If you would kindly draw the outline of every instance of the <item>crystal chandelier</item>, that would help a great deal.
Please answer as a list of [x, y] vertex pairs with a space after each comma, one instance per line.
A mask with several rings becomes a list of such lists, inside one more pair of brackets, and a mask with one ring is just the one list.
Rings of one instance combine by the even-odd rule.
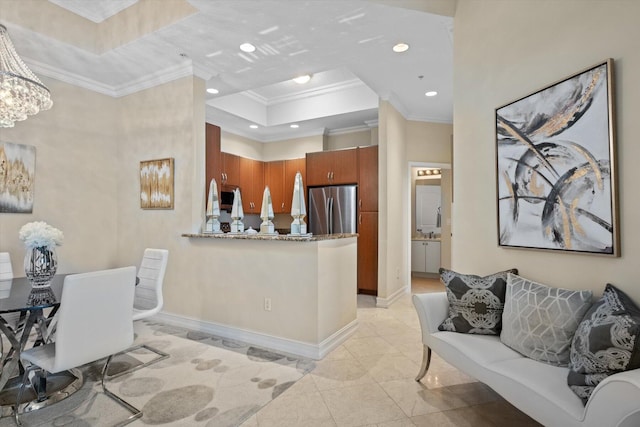
[[25, 120], [27, 116], [36, 114], [41, 110], [50, 109], [53, 103], [49, 91], [35, 75], [25, 64], [18, 55], [8, 35], [6, 27], [0, 24], [0, 127], [14, 127], [14, 122]]

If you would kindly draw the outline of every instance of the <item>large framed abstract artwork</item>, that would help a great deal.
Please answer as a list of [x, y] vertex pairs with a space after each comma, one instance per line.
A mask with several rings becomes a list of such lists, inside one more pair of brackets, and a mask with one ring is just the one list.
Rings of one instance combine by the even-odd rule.
[[566, 252], [619, 256], [619, 241], [613, 89], [613, 61], [609, 59], [529, 95], [496, 109], [497, 179], [499, 245], [505, 247], [551, 250]]
[[0, 213], [33, 213], [34, 193], [35, 167], [36, 147], [27, 145], [4, 142], [0, 142]]
[[140, 201], [142, 209], [174, 209], [174, 158], [166, 158], [164, 159], [140, 161]]

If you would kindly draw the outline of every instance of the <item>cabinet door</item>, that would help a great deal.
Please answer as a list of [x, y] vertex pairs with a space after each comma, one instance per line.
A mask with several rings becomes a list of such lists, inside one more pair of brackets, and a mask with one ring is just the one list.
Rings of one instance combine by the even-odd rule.
[[209, 186], [212, 179], [215, 179], [219, 187], [221, 183], [221, 162], [220, 139], [221, 132], [220, 127], [207, 123], [206, 122], [205, 134], [206, 132], [205, 145], [205, 201], [208, 195]]
[[297, 172], [301, 172], [303, 183], [303, 189], [302, 189], [305, 200], [307, 203], [306, 184], [306, 163], [305, 158], [301, 158], [297, 159], [287, 160], [284, 163], [284, 205], [283, 209], [285, 213], [291, 213], [291, 204], [293, 196], [294, 180]]
[[440, 266], [440, 242], [428, 241], [430, 242], [425, 242], [425, 272], [432, 273], [438, 273]]
[[358, 233], [359, 233], [357, 248], [358, 253], [357, 262], [358, 272], [357, 276], [358, 292], [367, 294], [377, 295], [378, 281], [378, 212], [364, 212], [359, 215]]
[[264, 170], [261, 161], [240, 157], [239, 160], [239, 175], [240, 179], [239, 184], [241, 190], [244, 213], [260, 213], [263, 192], [263, 174]]
[[240, 173], [240, 157], [235, 155], [223, 152], [221, 154], [222, 164], [222, 168], [221, 168], [223, 175], [222, 174], [223, 183], [234, 186], [239, 186], [240, 180], [239, 171]]
[[330, 184], [353, 184], [358, 182], [358, 162], [357, 149], [345, 149], [347, 150], [332, 151], [332, 165], [330, 179]]
[[307, 153], [306, 158], [306, 169], [307, 185], [311, 186], [330, 185], [330, 175], [332, 168], [333, 153], [329, 152], [318, 152], [314, 153]]
[[426, 272], [426, 248], [423, 241], [412, 241], [411, 246], [411, 270], [418, 272]]
[[359, 178], [358, 177], [359, 193], [359, 207], [361, 211], [378, 211], [378, 146], [372, 146], [368, 147], [362, 147], [358, 148]]
[[285, 161], [272, 161], [265, 163], [265, 169], [264, 173], [265, 181], [265, 186], [269, 186], [274, 210], [274, 213], [284, 213], [283, 206], [285, 202], [284, 180], [285, 168]]

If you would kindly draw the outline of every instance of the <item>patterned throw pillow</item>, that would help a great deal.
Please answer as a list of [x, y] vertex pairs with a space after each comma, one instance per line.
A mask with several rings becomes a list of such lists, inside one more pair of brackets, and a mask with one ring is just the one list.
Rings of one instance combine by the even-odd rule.
[[504, 344], [524, 355], [532, 359], [558, 366], [567, 366], [569, 362], [570, 349], [572, 340], [579, 323], [592, 304], [592, 291], [578, 291], [556, 288], [534, 282], [513, 274], [508, 274], [505, 304], [502, 321], [503, 327], [500, 337]]
[[610, 284], [607, 284], [602, 298], [591, 307], [580, 324], [573, 339], [571, 348], [568, 381], [570, 388], [582, 399], [585, 404], [596, 386], [608, 376], [618, 372], [640, 368], [640, 309], [627, 295]]
[[473, 334], [494, 335], [500, 335], [503, 307], [504, 307], [507, 273], [517, 273], [517, 268], [497, 273], [484, 277], [457, 273], [440, 267], [441, 282], [445, 285], [449, 306], [448, 316], [439, 327], [439, 330]]

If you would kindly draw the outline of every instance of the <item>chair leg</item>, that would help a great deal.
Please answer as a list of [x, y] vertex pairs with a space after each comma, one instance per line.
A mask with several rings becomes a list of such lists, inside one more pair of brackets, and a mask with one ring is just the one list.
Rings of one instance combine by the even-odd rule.
[[118, 424], [118, 426], [123, 426], [133, 421], [138, 418], [142, 417], [143, 413], [132, 405], [110, 391], [106, 388], [105, 381], [105, 376], [109, 366], [114, 356], [112, 355], [108, 357], [108, 358], [103, 368], [101, 378], [101, 385], [104, 393], [109, 397], [125, 408], [132, 413], [126, 420]]
[[420, 370], [416, 378], [415, 377], [415, 381], [419, 382], [426, 374], [429, 368], [431, 359], [431, 350], [428, 346], [424, 345], [423, 348], [423, 358]]
[[159, 356], [149, 361], [137, 366], [119, 373], [107, 377], [110, 379], [116, 378], [123, 375], [133, 372], [151, 365], [168, 358], [169, 354], [166, 353], [145, 344], [141, 344], [130, 348], [122, 352], [115, 354], [117, 355], [126, 353], [138, 350], [143, 348]]
[[29, 376], [30, 372], [38, 368], [34, 365], [30, 365], [29, 367], [25, 368], [20, 388], [17, 394], [15, 407], [13, 408], [15, 425], [19, 426], [23, 426], [19, 418], [21, 401], [24, 393], [25, 387], [29, 384], [30, 386]]

